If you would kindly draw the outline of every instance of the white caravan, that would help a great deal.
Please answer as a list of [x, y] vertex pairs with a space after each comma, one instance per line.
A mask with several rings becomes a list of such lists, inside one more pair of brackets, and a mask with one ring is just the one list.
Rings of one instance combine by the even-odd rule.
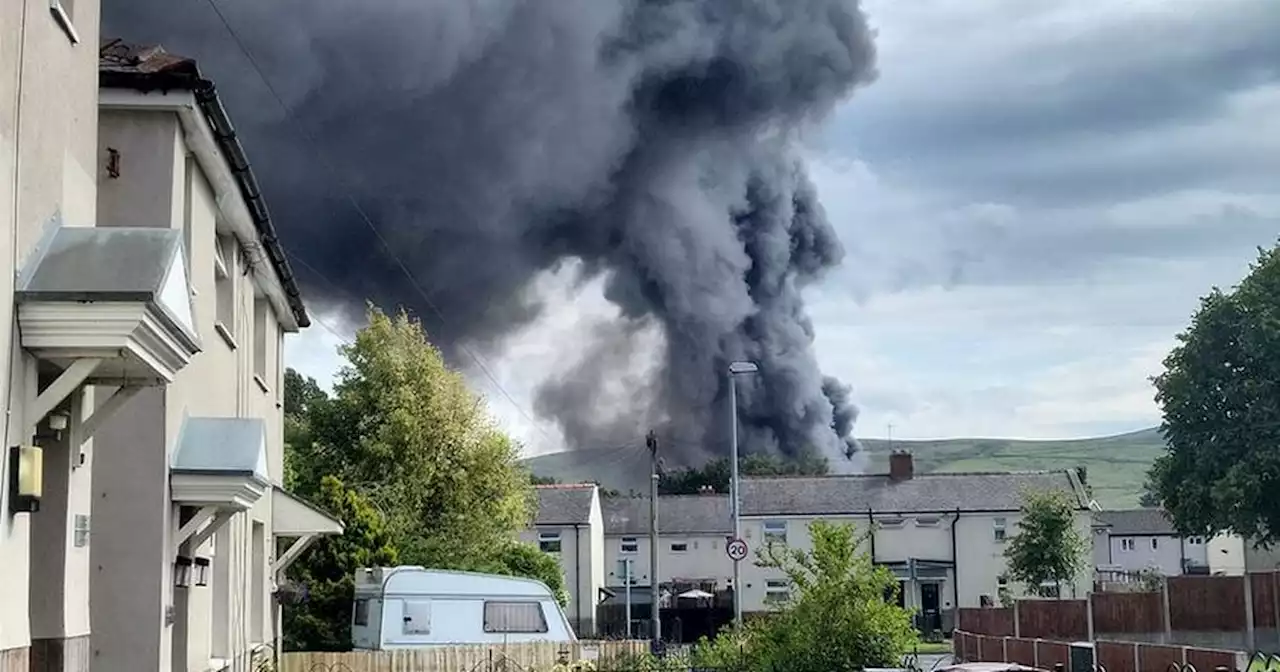
[[549, 588], [540, 581], [509, 576], [427, 569], [414, 565], [390, 568], [364, 568], [356, 571], [352, 629], [353, 647], [358, 650], [400, 649], [452, 644], [515, 643], [537, 641], [577, 641], [563, 611]]

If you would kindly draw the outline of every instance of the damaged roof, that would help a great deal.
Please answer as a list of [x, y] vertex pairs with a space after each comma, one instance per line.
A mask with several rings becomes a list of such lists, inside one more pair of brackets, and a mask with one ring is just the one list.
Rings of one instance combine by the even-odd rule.
[[99, 53], [99, 85], [105, 88], [120, 88], [147, 91], [183, 90], [191, 92], [210, 127], [217, 144], [233, 175], [260, 237], [264, 251], [283, 287], [290, 310], [300, 327], [311, 326], [305, 307], [297, 280], [281, 245], [257, 180], [248, 161], [243, 147], [217, 94], [213, 82], [202, 77], [195, 61], [191, 58], [169, 53], [158, 45], [140, 45], [128, 43], [120, 39], [107, 39], [101, 43]]

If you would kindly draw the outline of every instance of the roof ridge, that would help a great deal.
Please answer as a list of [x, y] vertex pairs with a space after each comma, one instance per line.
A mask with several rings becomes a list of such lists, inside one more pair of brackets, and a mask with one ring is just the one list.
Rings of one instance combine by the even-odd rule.
[[598, 487], [595, 483], [558, 483], [554, 484], [537, 484], [533, 486], [536, 489], [544, 489], [548, 490], [559, 489], [586, 489]]

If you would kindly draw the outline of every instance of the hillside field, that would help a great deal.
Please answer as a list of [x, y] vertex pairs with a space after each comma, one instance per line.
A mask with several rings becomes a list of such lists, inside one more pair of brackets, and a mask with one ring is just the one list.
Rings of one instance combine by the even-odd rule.
[[[1084, 466], [1098, 502], [1106, 508], [1129, 508], [1137, 506], [1146, 472], [1156, 457], [1164, 451], [1164, 443], [1155, 428], [1115, 436], [1059, 441], [1030, 441], [999, 439], [959, 439], [916, 441], [893, 441], [893, 447], [912, 451], [918, 472], [1009, 471], [1060, 469]], [[642, 446], [563, 452], [529, 458], [523, 462], [537, 475], [554, 477], [563, 482], [599, 481], [603, 486], [625, 491], [634, 489], [643, 492], [647, 490], [648, 455]], [[868, 472], [886, 472], [890, 445], [884, 440], [868, 439], [862, 441], [870, 460]]]

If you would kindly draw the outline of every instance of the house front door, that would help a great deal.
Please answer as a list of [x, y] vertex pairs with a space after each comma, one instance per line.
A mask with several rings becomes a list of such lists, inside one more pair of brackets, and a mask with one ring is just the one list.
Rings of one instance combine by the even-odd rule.
[[940, 593], [940, 582], [922, 582], [920, 586], [920, 612], [922, 619], [923, 630], [927, 632], [941, 630]]

